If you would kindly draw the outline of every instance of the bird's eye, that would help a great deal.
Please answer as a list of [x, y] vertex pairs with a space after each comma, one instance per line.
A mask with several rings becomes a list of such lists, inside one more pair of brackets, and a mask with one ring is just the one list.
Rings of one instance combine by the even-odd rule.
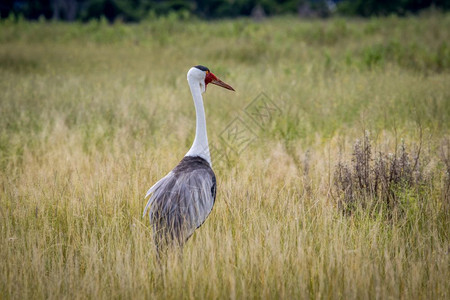
[[207, 70], [206, 72], [205, 70], [206, 74], [207, 74], [211, 73]]

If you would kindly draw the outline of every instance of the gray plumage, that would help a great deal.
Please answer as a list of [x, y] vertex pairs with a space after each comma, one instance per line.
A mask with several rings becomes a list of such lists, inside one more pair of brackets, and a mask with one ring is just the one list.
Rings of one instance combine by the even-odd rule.
[[181, 162], [167, 175], [155, 184], [148, 192], [146, 197], [150, 195], [148, 202], [144, 210], [144, 217], [149, 212], [150, 222], [154, 232], [155, 241], [158, 251], [166, 246], [170, 244], [182, 245], [193, 233], [196, 229], [202, 225], [210, 213], [214, 204], [216, 193], [216, 180], [215, 175], [208, 162], [200, 157], [185, 156]]

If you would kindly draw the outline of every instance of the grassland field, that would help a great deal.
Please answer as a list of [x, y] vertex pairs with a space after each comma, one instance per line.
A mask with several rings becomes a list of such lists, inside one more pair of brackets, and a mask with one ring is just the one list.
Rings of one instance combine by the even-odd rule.
[[[437, 13], [404, 18], [301, 20], [292, 17], [268, 19], [258, 23], [245, 19], [215, 21], [181, 20], [170, 17], [136, 24], [16, 22], [0, 20], [0, 299], [418, 299], [449, 299], [450, 158], [450, 15]], [[142, 217], [145, 191], [179, 162], [191, 145], [195, 131], [195, 110], [186, 80], [188, 68], [201, 63], [237, 90], [233, 93], [210, 85], [204, 97], [210, 143], [214, 146], [213, 165], [218, 181], [217, 199], [212, 213], [184, 247], [182, 257], [174, 255], [161, 267], [156, 260], [149, 219]], [[402, 207], [363, 204], [384, 202], [376, 197], [356, 201], [351, 215], [339, 209], [340, 194], [335, 188], [335, 169], [340, 160], [352, 165], [354, 143], [366, 133], [371, 137], [373, 153], [394, 153], [403, 142], [413, 156], [421, 149], [420, 171], [426, 184], [394, 191]], [[262, 126], [250, 118], [245, 109], [260, 96], [278, 108]], [[228, 145], [223, 137], [237, 118], [248, 131], [245, 144]]]

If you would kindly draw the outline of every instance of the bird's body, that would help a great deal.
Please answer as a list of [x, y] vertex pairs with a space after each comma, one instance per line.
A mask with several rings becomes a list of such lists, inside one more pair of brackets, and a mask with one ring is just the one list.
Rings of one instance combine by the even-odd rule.
[[216, 193], [216, 178], [214, 173], [208, 162], [201, 157], [185, 156], [181, 162], [166, 176], [156, 184], [151, 192], [151, 196], [147, 205], [151, 207], [149, 214], [155, 237], [155, 242], [158, 248], [164, 247], [172, 243], [176, 245], [181, 245], [193, 234], [194, 230], [201, 226], [211, 212], [214, 204]]
[[206, 219], [212, 210], [216, 195], [216, 178], [212, 168], [207, 136], [205, 115], [202, 94], [206, 89], [207, 84], [212, 83], [233, 90], [230, 86], [221, 81], [205, 67], [197, 66], [190, 69], [187, 77], [196, 109], [196, 133], [193, 145], [186, 155], [176, 167], [148, 190], [146, 197], [150, 196], [144, 211], [144, 217], [148, 211], [158, 252], [162, 249], [172, 245], [181, 246]]

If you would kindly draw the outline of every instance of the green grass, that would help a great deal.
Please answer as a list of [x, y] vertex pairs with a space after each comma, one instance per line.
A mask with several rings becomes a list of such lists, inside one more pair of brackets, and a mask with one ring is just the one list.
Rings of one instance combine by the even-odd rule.
[[[257, 23], [245, 20], [207, 22], [164, 19], [137, 25], [95, 23], [83, 24], [0, 22], [0, 294], [4, 299], [43, 298], [325, 298], [358, 299], [362, 298], [443, 299], [449, 298], [449, 196], [445, 194], [446, 175], [441, 153], [450, 134], [450, 15], [360, 20], [303, 21], [279, 18]], [[162, 270], [157, 265], [149, 220], [141, 217], [146, 189], [174, 167], [191, 146], [195, 129], [195, 112], [185, 77], [189, 67], [201, 63], [237, 90], [236, 94], [210, 85], [204, 97], [210, 143], [225, 151], [220, 135], [235, 117], [240, 117], [259, 137], [238, 155], [231, 153], [225, 158], [212, 157], [218, 181], [217, 202], [208, 220], [191, 238], [183, 251], [183, 260], [173, 256]], [[412, 203], [407, 214], [389, 219], [385, 209], [375, 212], [360, 207], [351, 217], [342, 215], [332, 192], [334, 168], [340, 157], [351, 160], [351, 146], [368, 129], [379, 151], [393, 152], [397, 141], [403, 138], [411, 149], [422, 142], [430, 184], [419, 191], [405, 190], [399, 197], [403, 203]], [[263, 91], [282, 112], [261, 129], [246, 116], [244, 108]]]

